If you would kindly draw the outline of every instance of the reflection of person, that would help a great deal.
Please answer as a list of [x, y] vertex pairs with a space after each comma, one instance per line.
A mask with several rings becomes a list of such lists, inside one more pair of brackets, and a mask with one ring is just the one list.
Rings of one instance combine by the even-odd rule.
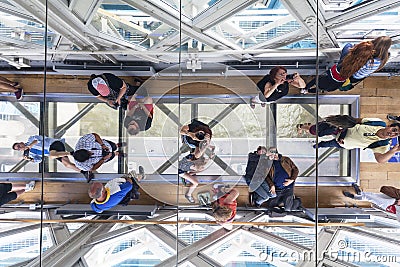
[[92, 209], [96, 212], [100, 213], [113, 207], [121, 203], [125, 198], [130, 193], [133, 188], [137, 191], [139, 188], [135, 181], [140, 182], [144, 177], [142, 173], [138, 175], [134, 172], [130, 172], [129, 174], [124, 176], [120, 178], [116, 178], [109, 181], [104, 185], [99, 182], [94, 182], [90, 184], [88, 191], [89, 197], [93, 199], [90, 204]]
[[178, 172], [179, 176], [183, 178], [186, 181], [190, 181], [191, 185], [188, 190], [185, 194], [185, 198], [191, 203], [195, 203], [193, 196], [194, 191], [197, 187], [199, 183], [197, 178], [193, 175], [200, 172], [205, 169], [207, 164], [211, 158], [215, 155], [212, 153], [208, 159], [203, 156], [199, 157], [201, 158], [196, 159], [193, 154], [189, 154], [180, 160], [178, 166]]
[[271, 189], [272, 194], [277, 195], [273, 198], [268, 201], [268, 207], [277, 207], [283, 203], [285, 211], [291, 211], [293, 206], [294, 192], [294, 187], [295, 181], [298, 175], [299, 171], [297, 167], [289, 157], [281, 156], [275, 147], [270, 147], [265, 155], [271, 160], [273, 160], [273, 163], [266, 178], [267, 183]]
[[391, 213], [396, 214], [398, 220], [400, 221], [400, 189], [390, 186], [382, 186], [380, 189], [380, 193], [364, 192], [359, 189], [358, 185], [352, 184], [357, 194], [355, 195], [347, 191], [343, 191], [343, 194], [347, 197], [357, 200], [368, 201], [374, 204], [380, 208], [386, 211]]
[[248, 160], [244, 177], [248, 186], [253, 180], [258, 181], [262, 181], [258, 187], [249, 194], [250, 200], [250, 204], [254, 206], [259, 207], [266, 201], [270, 198], [276, 197], [271, 191], [270, 187], [266, 180], [266, 175], [271, 165], [268, 163], [269, 159], [266, 155], [267, 151], [267, 148], [263, 146], [259, 146], [256, 151], [252, 152], [248, 154]]
[[128, 111], [124, 120], [124, 126], [127, 130], [130, 135], [135, 135], [142, 131], [146, 131], [151, 127], [153, 118], [153, 113], [154, 107], [152, 98], [148, 96], [142, 99], [136, 99], [133, 95], [129, 102], [128, 107]]
[[183, 143], [187, 144], [191, 148], [195, 158], [199, 158], [205, 153], [206, 149], [210, 146], [210, 142], [212, 137], [212, 131], [208, 125], [200, 121], [193, 119], [189, 125], [185, 125], [181, 127], [180, 132], [182, 139]]
[[[327, 141], [322, 141], [318, 143], [318, 147], [332, 147], [348, 149], [360, 148], [363, 149], [368, 148], [373, 150], [374, 156], [378, 163], [382, 163], [386, 162], [400, 150], [399, 143], [390, 149], [390, 139], [399, 135], [400, 125], [399, 123], [394, 123], [387, 127], [383, 121], [376, 121], [376, 119], [358, 118], [358, 119], [347, 116], [338, 115], [325, 118], [325, 121], [318, 123], [319, 136], [331, 135], [335, 135], [334, 139]], [[342, 118], [347, 127], [342, 127], [341, 122]], [[310, 133], [314, 133], [311, 130]], [[310, 130], [314, 127], [312, 126]]]
[[27, 184], [18, 184], [4, 183], [0, 183], [0, 206], [9, 202], [16, 199], [18, 196], [25, 192], [27, 192], [33, 190], [35, 186], [35, 181], [32, 181]]
[[29, 137], [27, 143], [20, 142], [18, 143], [14, 143], [12, 147], [15, 150], [24, 151], [24, 159], [30, 161], [37, 163], [42, 162], [42, 141], [44, 144], [44, 156], [48, 156], [53, 159], [56, 159], [62, 163], [66, 167], [72, 169], [76, 171], [80, 171], [69, 159], [70, 152], [65, 152], [65, 139], [56, 139], [48, 137], [44, 137], [44, 143], [43, 140], [43, 136], [39, 135], [34, 135]]
[[233, 188], [232, 188], [221, 197], [216, 200], [217, 201], [212, 202], [212, 213], [217, 223], [221, 224], [223, 227], [229, 230], [232, 229], [232, 225], [230, 224], [234, 219], [236, 215], [237, 203], [237, 199], [239, 195], [239, 191], [237, 189]]
[[272, 102], [277, 100], [287, 95], [289, 91], [289, 84], [294, 86], [298, 88], [302, 88], [306, 85], [304, 81], [297, 72], [291, 76], [287, 75], [287, 69], [281, 66], [276, 66], [270, 70], [269, 74], [263, 77], [264, 78], [257, 83], [257, 88], [261, 91], [259, 95], [251, 99], [251, 107], [254, 108], [256, 103]]
[[[318, 77], [319, 81], [319, 86], [320, 90], [333, 91], [340, 87], [349, 79], [348, 83], [354, 84], [360, 82], [374, 72], [383, 68], [388, 59], [388, 51], [392, 43], [390, 38], [386, 36], [382, 36], [370, 41], [362, 42], [354, 46], [351, 44], [346, 44], [342, 50], [339, 62], [331, 67], [326, 73], [326, 75], [320, 76]], [[311, 88], [315, 85], [315, 79], [311, 80], [302, 92], [303, 93], [309, 93], [307, 92], [315, 93], [315, 88]], [[343, 90], [349, 90], [355, 86], [350, 86], [346, 89], [340, 89]]]
[[[260, 145], [255, 153], [249, 153], [249, 161], [246, 170], [245, 180], [249, 185], [252, 179], [257, 178], [253, 175], [261, 175], [262, 173], [255, 170], [258, 169], [264, 169], [264, 175], [267, 173], [263, 181], [258, 188], [254, 191], [251, 203], [258, 207], [262, 205], [265, 201], [269, 200], [268, 205], [270, 207], [279, 206], [282, 202], [285, 206], [285, 210], [290, 211], [293, 205], [294, 189], [294, 184], [299, 172], [297, 167], [290, 158], [279, 154], [275, 147], [271, 147], [268, 149]], [[267, 168], [268, 164], [267, 163], [268, 160], [272, 160], [272, 164], [269, 170]]]
[[[356, 84], [360, 82], [369, 76], [373, 73], [383, 68], [387, 62], [389, 58], [389, 50], [391, 46], [392, 42], [390, 37], [386, 36], [380, 36], [371, 41], [374, 48], [372, 57], [356, 72], [352, 75], [345, 81], [346, 87], [344, 84], [339, 90], [344, 91], [351, 90], [354, 86]], [[344, 47], [348, 50], [352, 49], [354, 47], [350, 44], [348, 44]]]
[[110, 141], [103, 139], [96, 133], [92, 133], [82, 136], [77, 142], [73, 156], [74, 157], [76, 166], [80, 169], [86, 171], [93, 171], [97, 169], [104, 163], [112, 160], [116, 156], [121, 155], [117, 150], [119, 144], [116, 144]]
[[111, 107], [116, 108], [119, 106], [121, 106], [121, 101], [125, 100], [125, 96], [133, 96], [139, 87], [140, 83], [139, 79], [135, 79], [136, 85], [134, 86], [130, 85], [120, 78], [110, 73], [104, 73], [99, 75], [92, 74], [87, 84], [88, 86], [88, 90], [95, 96], [102, 101], [106, 103]]
[[23, 97], [23, 90], [18, 82], [13, 82], [5, 78], [0, 76], [0, 91], [2, 91], [14, 93], [17, 100], [21, 100]]

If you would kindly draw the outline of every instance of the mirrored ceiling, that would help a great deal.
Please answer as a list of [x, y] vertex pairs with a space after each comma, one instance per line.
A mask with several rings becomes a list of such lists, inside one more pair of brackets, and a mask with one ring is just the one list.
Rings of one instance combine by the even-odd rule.
[[[391, 60], [386, 69], [398, 69], [397, 45], [400, 31], [399, 2], [387, 0], [373, 1], [326, 0], [320, 1], [317, 24], [316, 1], [304, 1], [300, 6], [297, 0], [280, 1], [276, 0], [198, 1], [185, 0], [181, 1], [167, 0], [163, 1], [147, 0], [70, 1], [56, 0], [49, 2], [47, 42], [48, 46], [48, 59], [54, 65], [80, 65], [84, 64], [130, 65], [151, 66], [159, 70], [178, 62], [180, 51], [182, 60], [197, 65], [208, 62], [224, 62], [235, 65], [241, 65], [243, 69], [260, 64], [275, 64], [276, 60], [293, 62], [301, 66], [314, 59], [317, 38], [316, 33], [317, 26], [319, 31], [320, 57], [322, 63], [336, 58], [342, 46], [348, 42], [354, 43], [382, 35], [389, 35], [394, 43], [391, 53]], [[0, 4], [0, 42], [3, 46], [0, 50], [0, 64], [20, 69], [43, 65], [45, 8], [44, 2], [40, 0], [25, 1], [19, 0], [2, 0]]]

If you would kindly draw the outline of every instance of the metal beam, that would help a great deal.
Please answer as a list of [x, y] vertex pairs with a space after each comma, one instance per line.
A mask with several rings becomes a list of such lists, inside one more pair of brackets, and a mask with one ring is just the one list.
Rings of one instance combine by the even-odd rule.
[[[325, 27], [325, 23], [323, 15], [321, 11], [317, 9], [316, 1], [303, 1], [300, 5], [298, 0], [287, 0], [282, 2], [282, 3], [290, 13], [294, 17], [297, 19], [298, 23], [302, 25], [304, 29], [306, 29], [313, 38], [320, 48], [326, 48], [339, 47], [335, 36], [332, 32], [328, 32]], [[333, 58], [333, 56], [337, 57], [339, 53], [333, 53], [327, 55]], [[319, 12], [319, 21], [317, 21], [317, 13], [315, 12]], [[318, 37], [317, 34], [316, 27], [318, 27]]]
[[155, 4], [150, 1], [142, 0], [122, 0], [122, 1], [144, 12], [161, 21], [178, 30], [179, 30], [186, 35], [210, 46], [215, 48], [228, 49], [240, 49], [240, 47], [233, 43], [227, 40], [225, 40], [222, 42], [202, 31], [202, 29], [198, 28], [193, 25], [191, 20], [183, 18], [183, 20], [180, 20], [179, 12], [175, 9], [165, 3], [161, 2]]
[[[93, 26], [85, 24], [69, 10], [65, 3], [60, 0], [55, 0], [48, 3], [48, 24], [50, 28], [59, 33], [77, 47], [81, 49], [85, 48], [89, 48], [94, 51], [99, 50], [100, 47], [94, 42], [87, 37], [87, 33], [95, 34], [97, 32]], [[34, 16], [35, 18], [43, 23], [45, 22], [45, 7], [46, 9], [45, 1], [41, 0], [33, 0], [29, 1], [14, 1], [15, 5], [25, 10]], [[101, 55], [91, 55], [97, 60], [101, 62], [107, 60]]]
[[[256, 49], [270, 49], [282, 47], [290, 44], [296, 42], [300, 41], [310, 36], [309, 32], [304, 29], [297, 29], [299, 30], [292, 31], [282, 35], [269, 39], [270, 40], [255, 45], [250, 48], [251, 50]], [[251, 54], [255, 55], [258, 53], [252, 53]]]
[[59, 138], [63, 136], [67, 130], [71, 127], [78, 121], [81, 119], [97, 105], [99, 103], [89, 103], [84, 107], [69, 120], [65, 123], [61, 125], [57, 126], [57, 127], [54, 131], [54, 136], [55, 138]]
[[[49, 228], [51, 236], [55, 245], [58, 245], [67, 240], [71, 235], [66, 224], [64, 223], [61, 223], [57, 224], [49, 224]], [[52, 220], [54, 219], [59, 220], [57, 219], [62, 219], [61, 216], [55, 214], [53, 208], [52, 210], [46, 209], [45, 212], [47, 217]]]
[[317, 235], [317, 239], [314, 246], [310, 251], [309, 255], [307, 256], [311, 258], [306, 259], [306, 257], [300, 258], [300, 260], [296, 266], [301, 267], [316, 267], [320, 259], [323, 259], [323, 254], [328, 248], [335, 236], [337, 232], [328, 232], [324, 227], [321, 232]]
[[39, 262], [39, 257], [32, 260], [26, 267], [41, 266], [72, 266], [83, 256], [91, 249], [91, 246], [83, 247], [83, 245], [93, 236], [107, 231], [114, 225], [110, 224], [88, 224], [83, 226], [72, 234], [69, 239], [56, 246], [52, 247], [42, 254], [42, 263]]
[[[184, 260], [188, 259], [190, 262], [190, 259], [197, 256], [200, 251], [212, 245], [235, 232], [241, 228], [235, 225], [231, 231], [225, 230], [227, 229], [222, 228], [212, 233], [206, 237], [199, 240], [186, 247], [178, 252], [178, 254], [171, 257], [167, 259], [156, 265], [158, 267], [164, 267], [175, 266], [181, 264]], [[237, 221], [253, 221], [263, 215], [261, 214], [249, 213]]]
[[[334, 15], [328, 18], [329, 14], [326, 15], [326, 20], [324, 25], [328, 30], [332, 30], [337, 28], [343, 25], [349, 24], [372, 16], [395, 8], [400, 6], [400, 1], [396, 0], [370, 0], [353, 7], [347, 9], [342, 11], [337, 15], [339, 13], [329, 13]], [[368, 25], [373, 26], [374, 25]]]
[[209, 127], [212, 128], [215, 126], [227, 116], [235, 109], [240, 105], [237, 103], [233, 104], [231, 104], [228, 106], [223, 110], [214, 118], [208, 123]]
[[[101, 233], [91, 238], [86, 242], [84, 246], [91, 246], [96, 245], [114, 238], [124, 235], [141, 228], [146, 227], [143, 225], [130, 225], [122, 228], [104, 233]], [[156, 219], [160, 221], [168, 219], [172, 217], [176, 216], [176, 211], [170, 211], [172, 212], [159, 213]], [[149, 220], [154, 220], [154, 218], [149, 218]]]
[[251, 227], [253, 228], [249, 228], [249, 232], [262, 238], [277, 244], [280, 246], [282, 246], [300, 253], [302, 253], [305, 251], [309, 251], [310, 249], [297, 243], [291, 241], [274, 234], [265, 231], [259, 228]]
[[212, 5], [204, 11], [203, 11], [192, 19], [192, 27], [198, 28], [202, 31], [206, 30], [224, 21], [230, 17], [243, 10], [251, 6], [259, 0], [237, 0], [233, 1], [229, 0], [221, 0]]
[[[337, 148], [331, 147], [321, 155], [318, 157], [318, 161], [317, 159], [318, 164], [320, 164], [328, 158], [331, 154], [335, 153], [340, 150]], [[315, 162], [301, 174], [298, 176], [310, 176], [312, 172], [313, 172], [316, 170], [316, 166], [317, 166], [316, 162]]]

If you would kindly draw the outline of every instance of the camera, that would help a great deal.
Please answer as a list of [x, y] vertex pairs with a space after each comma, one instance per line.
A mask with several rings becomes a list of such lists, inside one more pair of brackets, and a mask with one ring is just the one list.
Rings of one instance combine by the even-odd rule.
[[296, 74], [288, 74], [290, 75], [286, 75], [286, 80], [293, 80], [295, 75]]
[[108, 154], [112, 152], [109, 151], [104, 149], [102, 151], [102, 155], [103, 157], [108, 155]]
[[23, 156], [24, 158], [30, 160], [34, 159], [33, 158], [29, 156], [30, 150], [31, 149], [26, 149], [25, 151], [24, 149]]
[[205, 133], [203, 132], [196, 132], [195, 135], [198, 140], [204, 140], [205, 136]]

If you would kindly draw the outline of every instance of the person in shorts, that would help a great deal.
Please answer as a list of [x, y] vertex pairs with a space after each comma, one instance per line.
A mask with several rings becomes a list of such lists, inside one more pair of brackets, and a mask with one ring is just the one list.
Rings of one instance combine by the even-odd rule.
[[14, 151], [15, 150], [24, 152], [23, 157], [24, 159], [32, 162], [39, 163], [42, 161], [42, 154], [51, 158], [56, 159], [62, 163], [66, 167], [74, 170], [79, 172], [80, 170], [70, 161], [68, 156], [72, 153], [66, 151], [65, 146], [65, 139], [57, 139], [48, 137], [44, 137], [40, 135], [34, 135], [29, 137], [28, 141], [26, 143], [20, 142], [14, 143], [12, 147]]
[[35, 186], [35, 181], [32, 181], [27, 184], [14, 184], [14, 185], [10, 183], [0, 183], [0, 206], [14, 200], [20, 195], [25, 192], [27, 192], [33, 190]]

